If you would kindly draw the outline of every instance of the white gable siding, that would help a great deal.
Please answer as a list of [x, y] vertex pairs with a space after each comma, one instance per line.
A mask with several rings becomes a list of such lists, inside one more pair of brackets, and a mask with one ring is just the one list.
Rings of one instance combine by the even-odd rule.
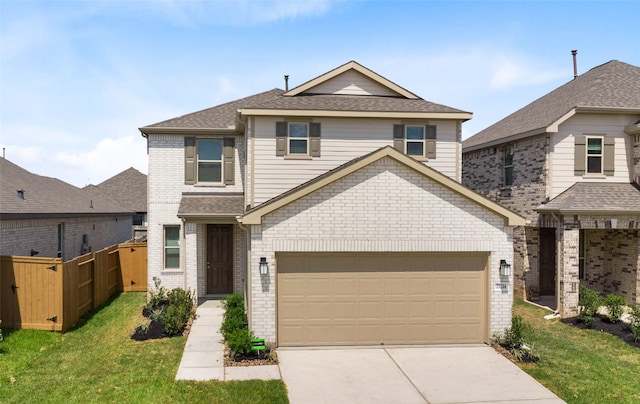
[[[577, 182], [631, 182], [630, 168], [632, 164], [631, 157], [632, 153], [628, 135], [624, 133], [624, 127], [638, 120], [638, 116], [603, 114], [577, 114], [561, 125], [558, 133], [552, 136], [550, 195], [552, 199]], [[609, 137], [615, 137], [615, 168], [614, 175], [603, 178], [590, 178], [574, 175], [574, 142], [576, 136], [581, 136], [586, 134], [603, 134]]]
[[[277, 263], [274, 255], [279, 251], [302, 252], [488, 252], [490, 256], [488, 287], [490, 322], [490, 333], [501, 332], [510, 325], [513, 277], [500, 277], [498, 273], [500, 258], [513, 263], [512, 230], [505, 225], [503, 218], [449, 189], [389, 158], [385, 158], [348, 175], [265, 216], [262, 225], [251, 227], [252, 256], [249, 260], [251, 276], [251, 327], [254, 332], [270, 341], [276, 341], [276, 291]], [[258, 257], [266, 257], [271, 269], [268, 276], [259, 276]], [[493, 287], [500, 282], [509, 286], [502, 291]]]
[[307, 90], [305, 93], [322, 94], [358, 95], [393, 96], [399, 95], [386, 87], [355, 71], [349, 70], [333, 78]]
[[[248, 171], [253, 175], [252, 182], [254, 189], [252, 205], [257, 205], [290, 189], [314, 178], [349, 161], [386, 146], [393, 146], [393, 125], [401, 122], [397, 120], [373, 119], [346, 119], [316, 118], [312, 121], [321, 123], [321, 157], [310, 159], [289, 159], [285, 157], [275, 157], [275, 122], [284, 119], [268, 118], [256, 118], [254, 130], [255, 138], [253, 142], [255, 153], [252, 160], [255, 167]], [[456, 121], [430, 121], [429, 123], [438, 126], [437, 135], [436, 158], [425, 163], [453, 179], [457, 179], [458, 150], [456, 146]]]

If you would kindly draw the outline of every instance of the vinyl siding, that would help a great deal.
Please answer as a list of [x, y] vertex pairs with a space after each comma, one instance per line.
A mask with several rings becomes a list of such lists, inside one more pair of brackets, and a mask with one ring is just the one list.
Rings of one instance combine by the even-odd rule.
[[306, 91], [306, 93], [323, 94], [359, 95], [392, 96], [398, 96], [398, 94], [379, 84], [359, 73], [355, 71], [348, 71], [336, 77]]
[[[624, 133], [624, 127], [638, 120], [638, 116], [628, 115], [580, 114], [574, 116], [560, 126], [560, 131], [552, 136], [550, 197], [552, 199], [577, 182], [631, 182], [631, 177], [630, 167], [632, 167], [630, 137]], [[601, 178], [589, 178], [585, 176], [574, 175], [574, 146], [575, 136], [581, 136], [586, 134], [601, 134], [615, 138], [615, 170], [614, 175]]]
[[[320, 122], [322, 126], [321, 143], [321, 158], [296, 160], [283, 157], [276, 157], [275, 148], [275, 122], [283, 119], [269, 118], [255, 118], [254, 138], [255, 153], [253, 160], [255, 167], [248, 171], [254, 175], [253, 180], [254, 189], [253, 202], [257, 205], [356, 158], [385, 146], [393, 146], [393, 124], [401, 123], [397, 120], [369, 119], [323, 119], [315, 118], [313, 122]], [[438, 126], [436, 158], [425, 163], [455, 180], [457, 175], [456, 121], [429, 121], [429, 124]]]

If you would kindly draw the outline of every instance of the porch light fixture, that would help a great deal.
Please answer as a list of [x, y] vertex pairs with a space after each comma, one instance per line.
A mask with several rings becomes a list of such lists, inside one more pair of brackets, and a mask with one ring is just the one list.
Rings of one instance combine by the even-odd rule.
[[511, 274], [511, 265], [506, 262], [506, 260], [500, 260], [500, 269], [499, 267], [500, 275], [503, 276], [510, 276]]
[[268, 264], [266, 258], [267, 257], [260, 257], [259, 267], [260, 275], [268, 275], [268, 269], [269, 271]]

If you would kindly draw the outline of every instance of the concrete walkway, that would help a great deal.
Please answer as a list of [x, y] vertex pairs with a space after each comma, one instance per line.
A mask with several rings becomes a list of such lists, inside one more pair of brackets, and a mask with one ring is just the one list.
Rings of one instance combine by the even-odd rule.
[[222, 336], [219, 331], [224, 313], [221, 300], [207, 300], [196, 308], [196, 317], [193, 322], [185, 347], [181, 362], [176, 375], [176, 380], [195, 380], [199, 381], [216, 380], [224, 381], [233, 380], [243, 380], [258, 379], [262, 380], [281, 379], [278, 365], [241, 367], [224, 367], [224, 345]]

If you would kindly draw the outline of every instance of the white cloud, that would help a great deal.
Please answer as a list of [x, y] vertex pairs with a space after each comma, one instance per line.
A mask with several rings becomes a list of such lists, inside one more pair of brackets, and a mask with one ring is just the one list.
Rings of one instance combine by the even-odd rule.
[[567, 77], [567, 73], [566, 69], [560, 69], [548, 66], [535, 60], [529, 60], [518, 55], [498, 55], [491, 64], [493, 71], [490, 82], [491, 88], [496, 89], [504, 89], [523, 86], [527, 86], [543, 84], [563, 77]]

